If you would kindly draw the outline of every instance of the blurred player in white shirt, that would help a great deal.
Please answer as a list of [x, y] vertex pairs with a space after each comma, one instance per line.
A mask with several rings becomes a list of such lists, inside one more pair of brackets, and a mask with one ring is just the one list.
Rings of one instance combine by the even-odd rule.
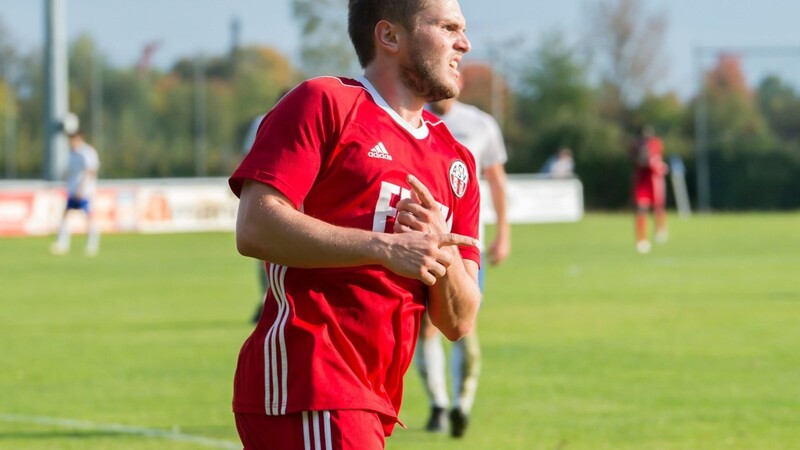
[[[485, 238], [483, 216], [480, 221], [479, 235], [485, 262], [495, 265], [504, 261], [510, 253], [510, 228], [506, 214], [506, 176], [504, 165], [507, 160], [507, 153], [499, 125], [493, 117], [474, 106], [462, 103], [453, 98], [429, 104], [427, 108], [441, 118], [456, 139], [471, 151], [475, 159], [478, 174], [487, 181], [497, 219], [497, 231], [494, 241], [487, 251], [483, 243]], [[422, 323], [416, 354], [416, 363], [424, 381], [431, 403], [431, 415], [426, 426], [427, 431], [437, 432], [444, 431], [448, 417], [449, 398], [447, 392], [445, 355], [440, 334], [427, 318]], [[450, 434], [454, 437], [463, 437], [475, 397], [480, 369], [480, 349], [476, 333], [474, 331], [454, 344], [451, 354], [451, 365], [453, 404], [449, 412]], [[479, 276], [480, 287], [483, 291], [484, 270], [482, 266]]]
[[71, 210], [84, 211], [87, 218], [87, 229], [86, 254], [91, 256], [96, 255], [99, 250], [99, 230], [97, 226], [91, 205], [97, 186], [97, 176], [100, 164], [97, 151], [84, 140], [81, 132], [77, 131], [69, 136], [70, 153], [67, 177], [67, 193], [68, 197], [65, 210], [59, 228], [56, 242], [51, 247], [51, 253], [58, 255], [68, 253], [70, 246], [70, 232], [68, 224], [68, 219]]

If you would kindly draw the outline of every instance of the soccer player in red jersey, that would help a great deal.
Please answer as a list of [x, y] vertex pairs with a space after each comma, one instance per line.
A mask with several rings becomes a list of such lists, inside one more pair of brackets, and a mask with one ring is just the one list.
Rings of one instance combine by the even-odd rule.
[[269, 112], [260, 125], [254, 145], [230, 179], [231, 190], [240, 197], [236, 234], [237, 249], [244, 255], [269, 262], [270, 287], [261, 318], [240, 352], [234, 383], [233, 407], [238, 431], [246, 449], [317, 450], [381, 450], [398, 420], [404, 375], [412, 359], [423, 309], [428, 311], [433, 324], [453, 341], [472, 330], [480, 301], [477, 278], [480, 256], [477, 246], [479, 199], [475, 162], [469, 151], [455, 140], [441, 121], [423, 109], [425, 103], [458, 95], [458, 64], [471, 45], [465, 35], [465, 21], [456, 0], [349, 0], [348, 31], [365, 74], [357, 79], [322, 77], [306, 81], [292, 90]]
[[666, 242], [667, 234], [665, 204], [666, 206], [666, 189], [665, 176], [668, 172], [668, 166], [663, 160], [663, 141], [655, 135], [653, 128], [648, 125], [643, 128], [641, 138], [637, 140], [631, 150], [631, 156], [634, 166], [633, 194], [636, 210], [636, 248], [641, 253], [648, 253], [652, 247], [648, 238], [648, 229], [647, 222], [649, 212], [652, 208], [655, 222], [655, 241], [661, 243]]

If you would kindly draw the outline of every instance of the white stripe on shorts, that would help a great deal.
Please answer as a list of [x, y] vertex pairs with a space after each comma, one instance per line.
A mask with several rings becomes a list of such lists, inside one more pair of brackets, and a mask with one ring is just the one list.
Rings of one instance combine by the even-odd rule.
[[[331, 427], [331, 416], [330, 411], [321, 411], [322, 415], [320, 418], [320, 411], [302, 411], [304, 442], [304, 450], [333, 450]], [[309, 413], [312, 415], [309, 421]], [[313, 432], [313, 440], [311, 438]]]

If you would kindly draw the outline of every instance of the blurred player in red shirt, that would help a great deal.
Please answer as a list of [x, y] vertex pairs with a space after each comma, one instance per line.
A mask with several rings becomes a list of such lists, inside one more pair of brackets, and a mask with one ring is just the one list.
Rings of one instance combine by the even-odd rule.
[[652, 125], [645, 125], [642, 130], [642, 135], [634, 144], [631, 149], [631, 159], [634, 165], [633, 184], [633, 198], [636, 209], [636, 249], [641, 253], [649, 253], [651, 246], [648, 236], [648, 213], [652, 210], [655, 222], [655, 239], [659, 244], [667, 241], [666, 214], [665, 210], [666, 200], [666, 189], [665, 176], [668, 172], [668, 166], [663, 160], [663, 141], [655, 135]]
[[423, 109], [425, 103], [459, 95], [457, 66], [470, 47], [464, 18], [456, 0], [349, 0], [348, 31], [365, 74], [359, 78], [321, 77], [306, 81], [289, 92], [261, 121], [253, 147], [230, 179], [230, 187], [240, 200], [236, 231], [237, 248], [241, 254], [268, 262], [269, 288], [258, 324], [240, 351], [234, 382], [233, 408], [237, 427], [245, 449], [318, 450], [382, 450], [397, 421], [403, 390], [403, 377], [411, 362], [424, 309], [445, 336], [454, 341], [472, 331], [480, 302], [478, 232], [479, 194], [474, 157], [450, 133], [442, 121]]

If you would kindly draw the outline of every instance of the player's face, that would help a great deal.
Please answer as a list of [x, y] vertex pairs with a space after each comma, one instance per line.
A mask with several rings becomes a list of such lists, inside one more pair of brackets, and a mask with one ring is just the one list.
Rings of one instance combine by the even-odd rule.
[[418, 14], [416, 29], [410, 30], [408, 49], [401, 63], [401, 75], [406, 86], [428, 102], [436, 101], [457, 96], [459, 92], [459, 77], [458, 66], [464, 54], [470, 50], [470, 43], [465, 34], [466, 25], [457, 0], [431, 0], [425, 9]]

